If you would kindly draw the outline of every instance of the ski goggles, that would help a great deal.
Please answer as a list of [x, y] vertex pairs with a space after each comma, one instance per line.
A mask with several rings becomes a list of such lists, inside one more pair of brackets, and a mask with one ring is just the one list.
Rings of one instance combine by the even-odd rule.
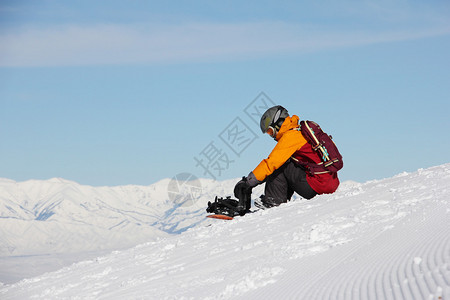
[[270, 126], [269, 126], [266, 132], [269, 135], [273, 138], [275, 139], [276, 137], [277, 131], [274, 127]]

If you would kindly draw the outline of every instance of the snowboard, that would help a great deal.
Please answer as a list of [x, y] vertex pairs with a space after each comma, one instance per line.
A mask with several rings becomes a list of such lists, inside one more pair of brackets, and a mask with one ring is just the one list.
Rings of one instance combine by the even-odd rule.
[[205, 217], [210, 218], [217, 219], [226, 220], [233, 220], [233, 217], [227, 215], [219, 214], [212, 214]]
[[207, 215], [206, 217], [208, 218], [226, 220], [232, 220], [236, 217], [243, 217], [246, 215], [254, 213], [262, 209], [257, 207], [256, 209], [251, 210], [247, 211], [244, 215], [240, 215], [238, 214], [233, 217], [234, 216], [231, 216], [223, 214], [215, 214]]

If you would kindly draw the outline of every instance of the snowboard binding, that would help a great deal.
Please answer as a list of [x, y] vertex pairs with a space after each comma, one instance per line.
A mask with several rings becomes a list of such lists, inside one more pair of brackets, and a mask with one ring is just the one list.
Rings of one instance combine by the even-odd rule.
[[232, 218], [236, 216], [242, 216], [249, 212], [251, 207], [251, 192], [249, 193], [243, 193], [240, 195], [236, 195], [239, 200], [233, 199], [229, 196], [225, 198], [221, 197], [220, 198], [216, 196], [214, 202], [208, 202], [208, 206], [206, 211], [215, 215], [219, 215], [226, 216]]
[[239, 215], [240, 215], [240, 211], [238, 208], [239, 201], [234, 199], [233, 199], [229, 196], [225, 198], [220, 197], [220, 198], [216, 196], [214, 202], [208, 202], [208, 206], [206, 210], [207, 212], [212, 213], [218, 215], [223, 215], [227, 216], [232, 217]]

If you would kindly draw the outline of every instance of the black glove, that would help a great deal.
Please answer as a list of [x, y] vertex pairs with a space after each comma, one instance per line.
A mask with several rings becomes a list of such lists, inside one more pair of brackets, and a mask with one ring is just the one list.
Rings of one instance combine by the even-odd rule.
[[251, 194], [252, 188], [249, 184], [246, 177], [243, 177], [235, 186], [234, 190], [234, 194], [236, 198], [240, 199], [245, 195]]
[[253, 173], [254, 172], [250, 172], [248, 176], [249, 177], [244, 177], [235, 185], [234, 192], [235, 198], [236, 196], [239, 200], [242, 194], [243, 195], [248, 195], [250, 198], [252, 191], [252, 189], [256, 186], [262, 183], [261, 181], [257, 180]]
[[234, 192], [235, 197], [239, 200], [238, 208], [241, 212], [241, 216], [243, 214], [251, 208], [251, 196], [253, 187], [254, 187], [261, 183], [263, 183], [256, 179], [252, 171], [251, 171], [248, 177], [244, 177], [235, 185]]
[[235, 185], [234, 192], [235, 197], [239, 200], [238, 204], [237, 209], [240, 215], [244, 215], [249, 209], [250, 211], [251, 203], [251, 198], [252, 188], [249, 184], [248, 179], [244, 177]]

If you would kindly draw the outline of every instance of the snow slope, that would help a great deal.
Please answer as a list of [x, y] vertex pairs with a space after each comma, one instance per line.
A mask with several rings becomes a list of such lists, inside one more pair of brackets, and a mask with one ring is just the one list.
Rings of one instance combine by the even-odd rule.
[[351, 182], [344, 183], [335, 194], [319, 196], [309, 201], [297, 199], [279, 207], [253, 213], [231, 221], [205, 219], [197, 225], [180, 234], [162, 237], [150, 242], [85, 261], [17, 283], [0, 286], [0, 299], [226, 299], [231, 298], [254, 299], [450, 299], [450, 163], [410, 174], [404, 173], [391, 178], [362, 184]]

